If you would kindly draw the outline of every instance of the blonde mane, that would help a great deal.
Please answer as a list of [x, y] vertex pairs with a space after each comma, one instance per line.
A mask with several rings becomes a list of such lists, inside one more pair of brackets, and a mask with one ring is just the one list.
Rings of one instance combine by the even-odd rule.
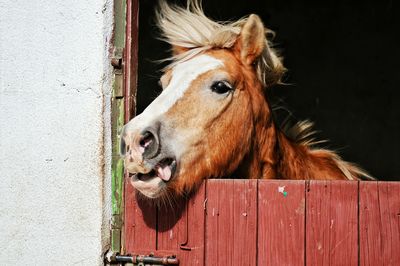
[[305, 121], [300, 121], [291, 126], [288, 124], [283, 124], [281, 129], [287, 137], [298, 145], [307, 146], [312, 154], [322, 154], [327, 157], [331, 158], [336, 165], [346, 177], [349, 180], [357, 180], [357, 176], [364, 179], [369, 180], [376, 180], [370, 174], [361, 168], [356, 164], [344, 161], [338, 154], [330, 150], [316, 147], [319, 144], [327, 142], [327, 140], [317, 140], [314, 135], [319, 132], [314, 130], [314, 123], [308, 120], [303, 120]]
[[[198, 0], [188, 0], [186, 9], [175, 5], [170, 5], [164, 1], [160, 1], [158, 10], [156, 12], [156, 22], [161, 31], [161, 39], [172, 45], [173, 48], [185, 51], [165, 59], [173, 62], [167, 68], [172, 66], [180, 62], [187, 60], [200, 53], [215, 48], [228, 49], [233, 47], [240, 35], [241, 29], [248, 17], [232, 22], [227, 21], [223, 22], [216, 22], [206, 17], [203, 11], [201, 4]], [[266, 44], [262, 54], [255, 63], [255, 66], [259, 80], [265, 86], [270, 86], [280, 82], [282, 76], [286, 70], [283, 65], [280, 58], [267, 39], [267, 35], [274, 35], [273, 31], [265, 28], [266, 37], [265, 40]]]

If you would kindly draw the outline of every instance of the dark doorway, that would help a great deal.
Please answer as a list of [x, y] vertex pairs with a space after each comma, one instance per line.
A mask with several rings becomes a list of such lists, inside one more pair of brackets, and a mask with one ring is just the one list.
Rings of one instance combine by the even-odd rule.
[[[336, 150], [346, 160], [357, 163], [381, 180], [400, 180], [400, 140], [400, 96], [397, 92], [400, 82], [400, 58], [398, 46], [400, 27], [398, 12], [395, 12], [395, 1], [386, 0], [382, 1], [367, 0], [362, 2], [354, 1], [281, 1], [277, 0], [261, 1], [230, 1], [226, 0], [212, 1], [203, 0], [205, 14], [216, 20], [224, 20], [237, 19], [251, 13], [259, 14], [266, 26], [276, 32], [275, 44], [285, 58], [284, 63], [289, 70], [284, 81], [292, 85], [280, 86], [271, 89], [270, 94], [274, 104], [282, 106], [276, 113], [277, 121], [289, 116], [294, 120], [310, 119], [315, 122], [315, 128], [320, 131], [318, 138], [331, 140], [324, 146]], [[158, 30], [154, 27], [154, 9], [157, 1], [140, 1], [138, 102], [137, 107], [139, 114], [160, 92], [157, 83], [162, 65], [153, 61], [167, 57], [169, 46], [156, 39]], [[177, 1], [184, 5], [187, 1]]]

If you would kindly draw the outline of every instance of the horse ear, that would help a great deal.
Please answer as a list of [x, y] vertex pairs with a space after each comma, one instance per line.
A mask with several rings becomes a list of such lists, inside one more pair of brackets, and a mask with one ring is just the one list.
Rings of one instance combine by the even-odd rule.
[[242, 28], [237, 42], [235, 45], [240, 53], [241, 59], [245, 64], [250, 65], [260, 56], [264, 49], [266, 44], [265, 33], [265, 29], [260, 17], [254, 14], [251, 14], [245, 23]]

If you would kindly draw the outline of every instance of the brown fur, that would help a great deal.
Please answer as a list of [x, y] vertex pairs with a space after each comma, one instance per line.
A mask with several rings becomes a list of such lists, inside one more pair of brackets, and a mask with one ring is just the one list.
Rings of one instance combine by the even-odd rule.
[[[164, 187], [162, 195], [167, 198], [170, 191], [180, 194], [193, 189], [205, 178], [220, 178], [224, 177], [276, 179], [309, 179], [356, 180], [362, 177], [371, 178], [368, 174], [353, 164], [344, 161], [334, 152], [313, 147], [317, 142], [312, 137], [313, 133], [310, 122], [301, 122], [286, 130], [287, 136], [272, 120], [272, 112], [265, 95], [265, 89], [279, 82], [285, 70], [280, 60], [265, 38], [266, 30], [257, 14], [237, 22], [222, 24], [209, 20], [202, 12], [201, 7], [197, 1], [193, 0], [187, 9], [171, 7], [164, 3], [158, 14], [159, 24], [164, 33], [164, 37], [173, 47], [173, 61], [166, 70], [160, 82], [166, 90], [173, 75], [171, 69], [178, 64], [204, 53], [223, 62], [220, 68], [208, 71], [196, 77], [184, 93], [165, 114], [156, 118], [161, 125], [161, 147], [168, 146], [168, 140], [173, 140], [171, 153], [181, 152], [177, 156], [177, 170], [174, 177], [166, 183], [162, 183]], [[222, 80], [230, 84], [235, 89], [222, 95], [209, 90], [213, 82]], [[140, 164], [133, 162], [130, 171], [144, 173], [146, 169], [140, 169]]]
[[[225, 62], [226, 69], [208, 72], [197, 78], [181, 100], [170, 109], [166, 117], [176, 132], [187, 134], [187, 130], [194, 129], [196, 133], [190, 137], [196, 141], [191, 143], [190, 154], [182, 155], [180, 178], [173, 181], [171, 188], [178, 192], [189, 190], [201, 182], [203, 178], [220, 177], [278, 179], [358, 179], [363, 172], [351, 164], [341, 161], [339, 157], [331, 151], [321, 150], [313, 150], [307, 141], [308, 137], [302, 139], [302, 132], [306, 135], [306, 130], [297, 132], [296, 138], [303, 141], [290, 140], [272, 121], [271, 110], [266, 100], [262, 84], [257, 76], [254, 63], [260, 55], [264, 49], [265, 39], [260, 37], [263, 27], [262, 23], [257, 16], [252, 15], [243, 27], [243, 31], [234, 46], [230, 49], [213, 49], [203, 52]], [[230, 102], [220, 105], [215, 105], [211, 102], [199, 103], [203, 97], [199, 94], [202, 83], [218, 71], [226, 71], [237, 88]]]

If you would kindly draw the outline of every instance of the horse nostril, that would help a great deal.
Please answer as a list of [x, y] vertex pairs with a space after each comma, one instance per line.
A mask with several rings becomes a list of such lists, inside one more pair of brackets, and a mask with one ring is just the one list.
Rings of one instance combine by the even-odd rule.
[[141, 147], [145, 150], [146, 148], [150, 146], [154, 139], [153, 135], [150, 132], [146, 131], [143, 135], [139, 143]]
[[150, 131], [145, 131], [142, 135], [142, 136], [139, 142], [141, 152], [142, 152], [144, 158], [149, 159], [154, 158], [157, 154], [159, 145], [158, 140], [155, 134], [154, 134]]

